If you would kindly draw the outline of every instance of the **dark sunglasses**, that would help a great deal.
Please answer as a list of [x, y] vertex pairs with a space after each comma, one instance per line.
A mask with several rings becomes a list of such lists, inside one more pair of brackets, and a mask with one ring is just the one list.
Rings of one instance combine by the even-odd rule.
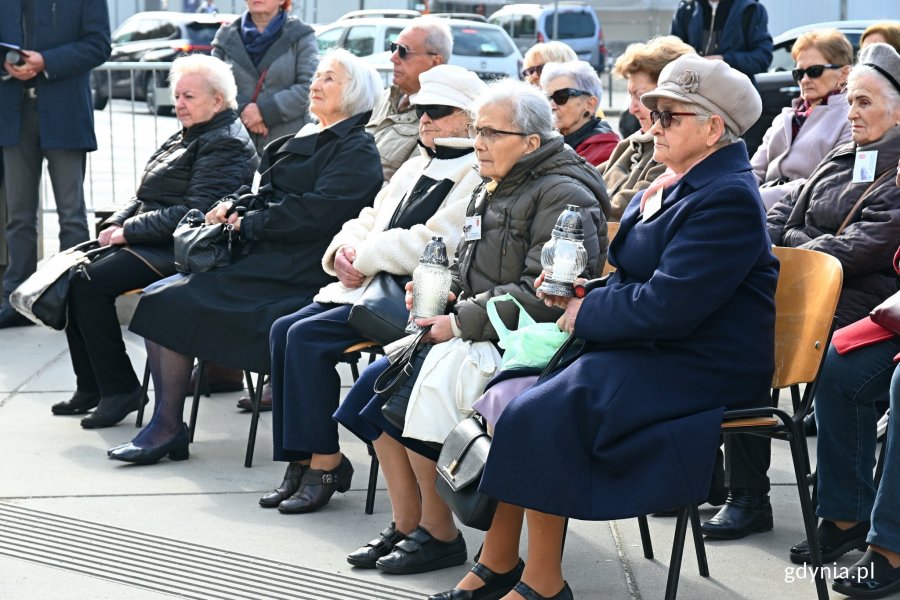
[[552, 101], [559, 106], [565, 105], [571, 97], [584, 96], [591, 96], [589, 92], [572, 88], [563, 88], [548, 95], [548, 99]]
[[540, 76], [542, 72], [544, 65], [540, 64], [541, 65], [537, 65], [523, 69], [521, 73], [522, 78], [524, 79], [528, 77], [533, 74]]
[[663, 110], [665, 111], [651, 111], [650, 113], [651, 123], [655, 124], [658, 120], [660, 123], [662, 128], [666, 129], [670, 127], [672, 123], [672, 117], [677, 116], [696, 116], [696, 113], [686, 112], [674, 112]]
[[392, 42], [389, 47], [392, 54], [396, 52], [401, 60], [406, 60], [410, 55], [421, 54], [431, 55], [433, 56], [438, 54], [434, 52], [418, 52], [409, 50], [409, 48], [401, 44], [396, 43]]
[[804, 69], [796, 68], [792, 70], [792, 74], [793, 78], [796, 82], [800, 82], [805, 75], [808, 75], [811, 79], [815, 79], [821, 77], [826, 69], [837, 69], [842, 68], [843, 65], [828, 64], [821, 64], [819, 65], [812, 65]]
[[433, 120], [437, 120], [448, 116], [460, 110], [459, 108], [451, 106], [441, 105], [415, 105], [415, 113], [420, 120], [425, 113]]

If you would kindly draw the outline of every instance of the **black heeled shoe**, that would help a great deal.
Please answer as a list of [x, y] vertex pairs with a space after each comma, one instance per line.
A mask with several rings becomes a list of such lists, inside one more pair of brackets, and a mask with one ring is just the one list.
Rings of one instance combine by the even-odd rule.
[[515, 584], [513, 589], [527, 600], [574, 600], [573, 594], [570, 588], [566, 582], [564, 582], [564, 588], [558, 593], [551, 597], [545, 597], [539, 594], [522, 581]]
[[704, 535], [709, 538], [730, 540], [742, 538], [752, 533], [770, 531], [773, 527], [773, 517], [771, 504], [767, 492], [747, 489], [733, 489], [729, 491], [725, 505], [714, 517], [700, 526]]
[[81, 426], [86, 429], [93, 429], [111, 427], [121, 421], [130, 413], [139, 409], [139, 402], [147, 405], [148, 397], [142, 395], [141, 387], [130, 392], [101, 397], [96, 409], [89, 415], [81, 420]]
[[353, 552], [347, 556], [347, 562], [355, 567], [371, 569], [376, 568], [376, 562], [382, 557], [392, 552], [396, 544], [405, 539], [407, 537], [397, 530], [394, 522], [391, 522], [390, 526], [382, 531], [377, 539], [372, 540], [362, 547]]
[[498, 600], [512, 591], [521, 578], [525, 565], [521, 558], [515, 568], [505, 573], [497, 573], [478, 562], [471, 568], [471, 572], [484, 581], [485, 585], [474, 590], [466, 590], [457, 588], [429, 596], [429, 600]]
[[[866, 539], [870, 526], [870, 521], [861, 522], [847, 530], [842, 530], [830, 520], [823, 520], [817, 528], [816, 537], [819, 543], [822, 562], [828, 564], [852, 550], [865, 550], [867, 546]], [[790, 548], [790, 560], [796, 564], [809, 563], [811, 559], [808, 539]]]
[[299, 489], [290, 497], [284, 500], [277, 506], [280, 513], [293, 514], [311, 512], [326, 506], [335, 492], [343, 493], [349, 490], [352, 482], [353, 468], [346, 456], [342, 456], [341, 461], [338, 467], [330, 471], [319, 469], [307, 469], [302, 476]]
[[184, 422], [180, 431], [167, 441], [157, 446], [140, 447], [131, 443], [110, 450], [109, 457], [116, 460], [144, 465], [154, 464], [167, 455], [173, 462], [189, 459], [189, 431], [187, 426]]
[[61, 416], [78, 415], [83, 414], [96, 407], [100, 402], [100, 396], [99, 392], [88, 392], [77, 390], [69, 400], [64, 401], [54, 404], [51, 408], [51, 412], [55, 415]]
[[281, 502], [291, 497], [299, 489], [302, 476], [308, 468], [308, 465], [291, 462], [288, 465], [282, 482], [279, 487], [259, 499], [259, 505], [264, 508], [277, 508]]

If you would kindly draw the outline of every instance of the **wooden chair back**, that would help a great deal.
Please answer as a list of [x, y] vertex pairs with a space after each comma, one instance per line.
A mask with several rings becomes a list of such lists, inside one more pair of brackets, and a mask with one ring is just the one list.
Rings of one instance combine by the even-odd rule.
[[772, 389], [782, 389], [801, 383], [809, 383], [816, 379], [827, 348], [835, 311], [842, 286], [842, 267], [839, 261], [832, 256], [818, 251], [794, 248], [774, 247], [773, 252], [780, 262], [780, 271], [776, 290], [775, 371], [772, 381]]

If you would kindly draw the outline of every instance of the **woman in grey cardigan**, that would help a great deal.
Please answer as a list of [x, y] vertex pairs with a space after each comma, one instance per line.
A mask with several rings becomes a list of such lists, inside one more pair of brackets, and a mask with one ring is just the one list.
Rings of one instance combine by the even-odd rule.
[[248, 3], [248, 9], [239, 19], [219, 29], [212, 43], [212, 54], [231, 65], [238, 88], [238, 111], [260, 154], [268, 142], [281, 136], [295, 133], [309, 121], [308, 105], [310, 83], [318, 62], [318, 48], [313, 29], [297, 18], [289, 15], [292, 0], [262, 0]]

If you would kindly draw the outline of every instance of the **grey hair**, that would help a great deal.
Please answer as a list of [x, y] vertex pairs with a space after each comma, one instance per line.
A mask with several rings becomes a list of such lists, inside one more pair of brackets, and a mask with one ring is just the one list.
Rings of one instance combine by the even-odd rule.
[[237, 88], [234, 78], [231, 65], [215, 57], [201, 54], [192, 54], [177, 58], [172, 62], [168, 79], [170, 83], [172, 98], [174, 103], [175, 88], [181, 78], [187, 75], [199, 75], [206, 81], [213, 93], [222, 94], [225, 106], [236, 111], [238, 105], [236, 100]]
[[[718, 141], [715, 143], [716, 148], [721, 148], [732, 144], [742, 140], [742, 138], [732, 130], [730, 126], [723, 120], [724, 130]], [[695, 104], [690, 104], [691, 108], [695, 111], [696, 117], [699, 121], [707, 121], [715, 114], [700, 106]]]
[[517, 125], [519, 130], [529, 135], [534, 134], [539, 136], [542, 144], [560, 135], [556, 129], [553, 114], [548, 100], [543, 92], [537, 88], [525, 82], [509, 79], [503, 79], [490, 83], [485, 91], [481, 93], [475, 101], [472, 109], [477, 115], [486, 105], [505, 104], [510, 108], [511, 112], [509, 121]]
[[858, 64], [853, 66], [848, 77], [846, 89], [848, 96], [852, 93], [854, 88], [858, 86], [861, 78], [872, 75], [879, 81], [881, 91], [892, 111], [900, 109], [900, 94], [882, 74], [872, 67], [864, 64]]
[[449, 63], [452, 54], [453, 42], [452, 32], [450, 27], [445, 19], [425, 16], [417, 18], [411, 21], [410, 25], [406, 27], [404, 31], [409, 31], [420, 30], [425, 32], [424, 49], [428, 52], [433, 52], [441, 56], [444, 64]]
[[559, 77], [569, 76], [574, 79], [578, 89], [589, 92], [593, 96], [597, 98], [599, 104], [602, 99], [602, 84], [593, 67], [585, 61], [577, 60], [560, 63], [558, 62], [550, 62], [545, 64], [540, 80], [541, 86], [544, 87], [551, 81]]
[[324, 65], [330, 61], [340, 64], [347, 73], [348, 81], [343, 90], [341, 102], [341, 111], [348, 117], [373, 109], [383, 90], [382, 80], [375, 68], [365, 61], [342, 48], [332, 48], [322, 58], [317, 69], [316, 74], [322, 71]]

